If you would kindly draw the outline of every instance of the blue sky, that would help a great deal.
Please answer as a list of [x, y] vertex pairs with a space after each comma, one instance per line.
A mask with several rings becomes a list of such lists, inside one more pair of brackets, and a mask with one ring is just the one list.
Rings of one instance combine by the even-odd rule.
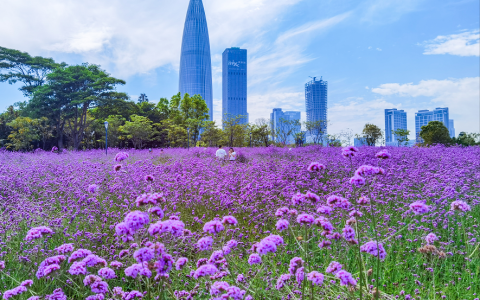
[[[410, 131], [414, 134], [414, 114], [416, 110], [448, 106], [457, 131], [479, 132], [480, 96], [479, 0], [208, 0], [204, 0], [210, 34], [214, 83], [214, 119], [219, 120], [221, 116], [221, 54], [226, 47], [237, 46], [248, 49], [248, 109], [251, 121], [260, 118], [267, 118], [274, 107], [301, 111], [305, 117], [304, 85], [312, 76], [321, 77], [329, 82], [329, 133], [336, 134], [348, 129], [360, 134], [364, 123], [371, 122], [384, 128], [384, 108], [406, 109]], [[119, 88], [136, 100], [140, 93], [146, 93], [151, 101], [157, 101], [161, 97], [170, 97], [178, 91], [178, 73], [182, 33], [188, 0], [141, 0], [137, 1], [117, 0], [47, 0], [41, 1], [3, 0], [0, 24], [0, 45], [74, 64], [85, 62], [99, 64], [114, 76], [127, 80], [127, 85]], [[17, 87], [0, 83], [0, 111], [15, 102], [24, 100]]]

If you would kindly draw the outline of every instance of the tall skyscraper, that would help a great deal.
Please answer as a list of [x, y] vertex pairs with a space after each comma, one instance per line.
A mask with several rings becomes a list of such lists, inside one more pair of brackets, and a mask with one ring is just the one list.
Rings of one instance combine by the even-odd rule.
[[417, 143], [422, 143], [423, 139], [420, 137], [421, 127], [427, 125], [431, 121], [439, 121], [443, 123], [448, 130], [450, 124], [449, 119], [449, 108], [437, 108], [432, 111], [426, 110], [422, 110], [418, 111], [415, 115], [416, 138]]
[[[284, 136], [292, 129], [296, 133], [301, 133], [301, 124], [295, 125], [294, 124], [294, 128], [290, 127], [293, 126], [288, 122], [295, 121], [300, 121], [301, 117], [301, 112], [295, 111], [287, 111], [283, 112], [281, 108], [274, 108], [270, 116], [272, 131], [274, 133], [277, 135]], [[289, 135], [287, 139], [289, 143], [295, 142], [293, 136]], [[277, 141], [281, 140], [281, 138], [273, 136], [273, 140]]]
[[247, 102], [247, 50], [234, 47], [226, 49], [223, 53], [222, 70], [222, 75], [223, 79], [222, 84], [222, 118], [223, 120], [240, 116], [244, 117], [240, 122], [240, 124], [244, 124], [248, 123]]
[[450, 119], [449, 122], [449, 127], [448, 127], [449, 129], [450, 137], [453, 138], [455, 137], [455, 131], [454, 124], [454, 120]]
[[180, 63], [180, 71], [179, 90], [182, 96], [187, 93], [192, 96], [198, 94], [202, 96], [206, 103], [209, 110], [210, 120], [213, 120], [213, 105], [211, 60], [210, 47], [208, 30], [206, 18], [202, 0], [190, 0], [185, 22], [182, 43]]
[[398, 144], [397, 137], [393, 132], [399, 129], [407, 130], [407, 116], [406, 112], [402, 110], [392, 109], [385, 109], [385, 124], [386, 144], [390, 146], [397, 146]]
[[327, 131], [327, 104], [328, 82], [321, 79], [317, 81], [315, 76], [312, 81], [306, 83], [305, 88], [305, 95], [306, 107], [307, 121], [312, 122], [319, 121], [323, 123], [323, 131], [326, 135]]

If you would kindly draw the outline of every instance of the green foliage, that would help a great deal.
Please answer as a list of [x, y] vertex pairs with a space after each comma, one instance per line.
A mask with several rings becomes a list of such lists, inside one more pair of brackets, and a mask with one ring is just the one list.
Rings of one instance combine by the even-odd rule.
[[252, 146], [259, 147], [263, 146], [268, 147], [271, 141], [270, 140], [271, 131], [270, 129], [269, 122], [264, 119], [260, 119], [255, 122], [257, 123], [250, 126], [250, 130], [252, 142]]
[[421, 127], [420, 137], [423, 139], [425, 145], [441, 144], [448, 145], [453, 141], [451, 140], [448, 128], [440, 121], [431, 121], [426, 125]]
[[326, 128], [326, 121], [322, 121], [318, 120], [320, 121], [306, 121], [304, 124], [306, 130], [312, 139], [314, 144], [321, 144], [323, 143], [323, 139], [325, 135], [324, 128]]
[[467, 147], [468, 146], [480, 145], [480, 134], [478, 133], [469, 133], [461, 132], [457, 138], [452, 138], [452, 143], [460, 145]]
[[221, 139], [222, 139], [223, 135], [223, 134], [222, 130], [217, 127], [214, 121], [207, 121], [203, 132], [201, 138], [201, 140], [205, 146], [214, 147], [218, 146]]
[[377, 126], [373, 124], [367, 123], [364, 128], [362, 132], [363, 136], [366, 140], [366, 141], [369, 146], [375, 146], [375, 145], [383, 136], [381, 129]]
[[222, 139], [220, 143], [229, 147], [241, 147], [245, 145], [245, 140], [247, 133], [247, 125], [240, 123], [244, 120], [246, 116], [237, 116], [235, 117], [224, 117], [222, 121], [223, 123], [223, 128], [224, 134]]
[[154, 133], [154, 129], [152, 125], [152, 121], [150, 121], [147, 117], [132, 115], [131, 117], [131, 121], [126, 121], [124, 125], [119, 127], [119, 131], [129, 140], [133, 142], [134, 148], [143, 148], [144, 144], [152, 139]]
[[19, 117], [6, 125], [11, 126], [12, 131], [8, 138], [11, 142], [7, 145], [7, 149], [22, 150], [29, 150], [34, 147], [31, 144], [31, 143], [40, 139], [37, 128], [38, 126], [39, 120], [28, 118], [30, 117]]

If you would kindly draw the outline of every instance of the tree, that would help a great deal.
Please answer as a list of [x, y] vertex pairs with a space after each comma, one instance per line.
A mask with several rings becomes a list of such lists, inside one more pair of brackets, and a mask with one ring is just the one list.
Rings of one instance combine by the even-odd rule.
[[20, 116], [20, 111], [15, 109], [14, 106], [10, 105], [4, 113], [0, 114], [0, 139], [2, 143], [2, 147], [7, 139], [12, 129], [8, 124]]
[[18, 117], [13, 121], [7, 124], [13, 129], [8, 138], [12, 142], [7, 145], [7, 148], [13, 148], [16, 150], [29, 150], [33, 147], [31, 142], [38, 140], [39, 136], [36, 128], [38, 120], [27, 117]]
[[479, 133], [469, 133], [461, 132], [457, 138], [453, 138], [452, 142], [456, 144], [461, 145], [466, 147], [469, 146], [480, 145], [480, 141], [477, 142], [478, 139], [479, 141], [480, 135]]
[[207, 121], [205, 128], [201, 136], [201, 141], [202, 141], [210, 147], [217, 146], [218, 146], [219, 142], [222, 138], [223, 133], [221, 129], [217, 127], [215, 121]]
[[126, 120], [126, 119], [119, 115], [111, 115], [113, 116], [109, 116], [106, 120], [109, 124], [108, 129], [109, 143], [110, 147], [116, 147], [119, 143], [120, 139], [119, 138], [121, 134], [120, 128], [125, 124]]
[[42, 141], [42, 149], [45, 150], [46, 140], [53, 136], [53, 129], [50, 124], [49, 120], [45, 117], [41, 117], [41, 118], [37, 120], [34, 124], [35, 127]]
[[10, 84], [14, 84], [21, 81], [24, 85], [18, 89], [27, 97], [31, 96], [36, 89], [46, 83], [46, 78], [48, 74], [58, 68], [66, 66], [66, 63], [56, 63], [52, 58], [34, 57], [30, 56], [28, 53], [2, 47], [0, 47], [0, 82], [7, 82]]
[[270, 122], [263, 118], [261, 119], [257, 119], [253, 125], [251, 127], [250, 131], [252, 135], [252, 146], [261, 146], [263, 145], [268, 148], [270, 140], [269, 137], [271, 134], [269, 123]]
[[294, 132], [294, 126], [292, 126], [292, 121], [288, 120], [289, 119], [280, 118], [277, 123], [276, 125], [275, 132], [276, 141], [281, 143], [283, 144], [287, 144], [289, 136]]
[[395, 136], [398, 142], [398, 146], [405, 145], [407, 145], [409, 140], [408, 135], [409, 137], [410, 131], [411, 130], [401, 129], [396, 129], [398, 130], [392, 132]]
[[131, 121], [126, 121], [124, 125], [119, 127], [119, 131], [126, 136], [128, 140], [132, 141], [134, 148], [143, 148], [144, 143], [150, 141], [154, 133], [154, 130], [152, 126], [152, 122], [147, 118], [142, 116], [132, 115], [131, 117]]
[[377, 126], [373, 124], [367, 123], [364, 128], [362, 132], [364, 138], [369, 146], [375, 146], [375, 145], [379, 139], [380, 140], [383, 136], [382, 130]]
[[440, 144], [448, 144], [452, 142], [448, 129], [442, 122], [438, 121], [431, 121], [426, 125], [421, 127], [420, 137], [423, 139], [425, 145]]
[[293, 139], [294, 140], [296, 145], [300, 145], [303, 144], [305, 136], [305, 134], [306, 133], [302, 132], [301, 124], [302, 125], [301, 121], [297, 119], [298, 120], [291, 120], [290, 119], [289, 124], [291, 128], [291, 132], [290, 134]]
[[304, 123], [306, 131], [310, 136], [312, 139], [314, 144], [319, 144], [317, 143], [323, 144], [323, 140], [325, 136], [326, 132], [326, 121], [322, 121], [318, 120], [320, 121], [307, 121]]
[[246, 125], [242, 124], [243, 119], [244, 120], [245, 116], [239, 115], [235, 117], [226, 117], [222, 119], [223, 124], [224, 138], [225, 138], [224, 142], [230, 147], [239, 146], [243, 146], [246, 132]]
[[56, 125], [57, 136], [59, 148], [63, 148], [63, 133], [65, 126], [67, 126], [72, 138], [74, 148], [79, 149], [80, 144], [84, 137], [85, 129], [89, 124], [87, 122], [87, 113], [91, 108], [104, 105], [106, 103], [129, 98], [125, 93], [119, 93], [115, 91], [115, 86], [125, 84], [124, 81], [111, 77], [97, 65], [83, 64], [81, 65], [58, 68], [47, 76], [47, 83], [36, 89], [30, 102], [31, 108], [43, 116], [48, 116]]
[[190, 131], [190, 137], [193, 141], [193, 145], [196, 145], [200, 135], [201, 130], [206, 126], [206, 122], [209, 118], [209, 112], [208, 107], [206, 103], [203, 98], [199, 95], [195, 95], [191, 97], [186, 93], [180, 103], [180, 109], [182, 117], [186, 126]]

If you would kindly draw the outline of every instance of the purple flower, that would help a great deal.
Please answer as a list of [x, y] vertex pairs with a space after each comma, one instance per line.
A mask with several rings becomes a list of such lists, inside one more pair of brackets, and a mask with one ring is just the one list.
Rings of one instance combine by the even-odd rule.
[[433, 244], [434, 242], [439, 240], [439, 238], [433, 233], [429, 233], [425, 238], [425, 239], [428, 245], [429, 244]]
[[317, 162], [312, 162], [307, 169], [310, 172], [318, 172], [322, 170], [326, 169], [325, 165], [321, 164]]
[[312, 282], [313, 285], [316, 285], [321, 286], [323, 283], [324, 279], [324, 275], [316, 271], [313, 271], [307, 274], [307, 280]]
[[388, 159], [392, 157], [390, 153], [385, 149], [377, 153], [376, 154], [376, 158], [384, 159]]
[[224, 218], [223, 216], [222, 223], [226, 225], [228, 224], [229, 225], [234, 225], [234, 226], [238, 224], [238, 222], [236, 218], [232, 216], [225, 216]]
[[232, 249], [237, 247], [238, 246], [238, 242], [235, 240], [233, 239], [229, 241], [226, 244], [226, 246]]
[[425, 203], [425, 201], [417, 201], [413, 203], [412, 202], [409, 206], [410, 208], [414, 213], [415, 215], [424, 214], [428, 212], [430, 208]]
[[161, 274], [165, 274], [169, 272], [173, 267], [174, 263], [173, 257], [171, 255], [164, 253], [161, 257], [154, 265], [157, 270], [157, 272]]
[[[381, 260], [385, 259], [387, 253], [386, 252], [384, 248], [382, 243], [375, 241], [370, 241], [360, 247], [361, 252], [364, 252], [372, 255], [373, 256], [378, 256]], [[378, 250], [377, 247], [377, 243], [378, 245]]]
[[123, 265], [122, 263], [117, 261], [114, 261], [110, 263], [110, 266], [114, 268], [118, 269], [124, 266]]
[[113, 168], [115, 172], [119, 171], [122, 167], [122, 165], [120, 164], [116, 164], [116, 166], [115, 164]]
[[98, 185], [94, 184], [92, 184], [88, 186], [87, 191], [92, 194], [96, 192], [98, 188]]
[[283, 219], [279, 219], [281, 220], [278, 220], [276, 224], [276, 228], [278, 231], [282, 231], [288, 229], [289, 225], [289, 224], [288, 220]]
[[287, 281], [290, 280], [292, 275], [290, 274], [283, 274], [277, 279], [276, 288], [278, 290], [282, 289]]
[[314, 224], [323, 228], [324, 230], [329, 232], [334, 230], [334, 228], [332, 224], [325, 218], [324, 217], [320, 217], [314, 220]]
[[248, 262], [250, 265], [259, 264], [262, 262], [261, 258], [258, 254], [254, 253], [250, 255], [248, 259]]
[[208, 233], [215, 234], [220, 232], [224, 230], [225, 228], [221, 222], [217, 220], [213, 220], [206, 223], [205, 224], [203, 228], [203, 231]]
[[331, 207], [323, 205], [324, 206], [320, 206], [317, 210], [317, 213], [327, 215], [332, 215], [330, 214], [334, 211], [333, 210]]
[[304, 263], [303, 259], [299, 257], [295, 257], [291, 259], [289, 265], [289, 269], [288, 269], [290, 274], [295, 275], [298, 269], [301, 269], [299, 268], [303, 267]]
[[84, 279], [83, 281], [84, 285], [90, 287], [93, 283], [98, 282], [103, 280], [98, 276], [94, 275], [87, 275]]
[[126, 300], [132, 300], [136, 298], [143, 298], [143, 294], [141, 292], [137, 291], [132, 291], [130, 292], [125, 294], [123, 298], [121, 299]]
[[213, 283], [210, 289], [210, 295], [215, 296], [227, 291], [227, 289], [231, 286], [226, 282], [219, 281]]
[[146, 182], [153, 182], [154, 181], [154, 177], [151, 175], [146, 175], [144, 179], [145, 179]]
[[183, 257], [180, 258], [176, 261], [175, 266], [176, 270], [180, 270], [184, 268], [183, 267], [187, 264], [188, 260], [187, 258]]
[[210, 275], [213, 275], [218, 272], [218, 271], [217, 267], [211, 264], [206, 264], [201, 266], [194, 272], [193, 278], [194, 277], [195, 279], [199, 279], [198, 278]]
[[32, 296], [27, 299], [28, 300], [41, 300], [40, 296]]
[[347, 242], [356, 242], [355, 239], [355, 232], [353, 228], [351, 226], [347, 225], [343, 228], [343, 236]]
[[319, 249], [320, 248], [325, 248], [331, 245], [331, 241], [327, 240], [324, 240], [322, 241], [318, 244]]
[[313, 193], [309, 192], [308, 192], [304, 195], [304, 199], [309, 201], [313, 204], [318, 204], [316, 203], [320, 202], [320, 197], [317, 195]]
[[213, 245], [213, 238], [209, 236], [205, 237], [204, 237], [200, 239], [199, 239], [196, 245], [201, 251], [206, 251], [211, 250], [211, 246]]
[[133, 256], [137, 261], [139, 263], [152, 261], [151, 260], [154, 258], [155, 254], [153, 249], [147, 248], [142, 248], [135, 251]]
[[466, 202], [459, 200], [455, 200], [457, 201], [452, 202], [450, 206], [450, 210], [455, 211], [453, 210], [464, 212], [470, 211], [471, 209], [471, 208]]
[[129, 157], [128, 153], [124, 152], [120, 152], [118, 153], [117, 153], [114, 160], [117, 162], [120, 162], [127, 159]]
[[163, 210], [159, 207], [153, 207], [148, 209], [148, 213], [149, 213], [153, 214], [157, 216], [161, 219], [164, 218], [164, 214]]
[[145, 213], [140, 211], [132, 211], [126, 215], [124, 222], [128, 228], [133, 229], [131, 230], [136, 231], [138, 230], [148, 223], [149, 223], [149, 219], [148, 214]]
[[72, 275], [86, 275], [87, 273], [86, 263], [82, 261], [78, 262], [79, 261], [75, 261], [70, 267], [70, 268], [68, 272]]
[[53, 294], [47, 295], [45, 296], [45, 300], [67, 300], [67, 298], [65, 294], [63, 292], [61, 288], [59, 288], [54, 290]]
[[139, 275], [147, 277], [151, 277], [152, 273], [148, 268], [149, 267], [143, 264], [134, 264], [131, 266], [126, 268], [125, 271], [125, 275], [128, 277], [136, 278]]
[[332, 261], [329, 265], [326, 270], [326, 274], [327, 273], [335, 274], [341, 270], [343, 266], [339, 263], [335, 261]]
[[265, 255], [270, 252], [274, 253], [275, 252], [277, 248], [275, 243], [273, 241], [267, 240], [266, 241], [265, 239], [258, 243], [257, 248], [257, 253], [261, 255]]
[[10, 290], [5, 291], [3, 295], [3, 299], [7, 300], [11, 298], [12, 297], [19, 295], [27, 291], [27, 288], [24, 286], [19, 286], [15, 288]]
[[54, 153], [57, 151], [58, 151], [58, 147], [54, 146], [53, 148], [52, 146], [51, 152]]
[[385, 173], [383, 169], [382, 168], [366, 165], [362, 165], [364, 166], [360, 166], [355, 172], [355, 175], [362, 176], [367, 176], [379, 174], [381, 175]]
[[0, 270], [1, 270], [5, 269], [5, 261], [0, 261]]
[[304, 267], [299, 268], [297, 271], [296, 270], [295, 277], [296, 279], [298, 284], [300, 284], [304, 281], [305, 277], [305, 272]]
[[354, 175], [351, 179], [350, 177], [349, 183], [354, 185], [358, 187], [365, 185], [365, 178], [362, 178], [364, 177], [358, 175]]
[[114, 270], [111, 269], [107, 267], [103, 268], [98, 271], [98, 275], [104, 279], [113, 279], [117, 277]]
[[55, 252], [56, 250], [58, 254], [65, 254], [73, 251], [74, 249], [74, 247], [72, 243], [68, 244], [64, 244], [56, 248], [55, 247]]
[[243, 274], [238, 274], [237, 277], [236, 281], [239, 282], [244, 282], [245, 278]]
[[305, 200], [305, 195], [300, 193], [301, 192], [297, 192], [297, 194], [295, 194], [292, 198], [292, 204], [294, 205], [298, 205], [304, 202]]
[[108, 292], [108, 285], [106, 282], [102, 281], [99, 281], [92, 283], [90, 286], [92, 292], [95, 293], [100, 294], [98, 293], [104, 294]]
[[361, 197], [357, 200], [357, 203], [360, 205], [368, 205], [370, 204], [370, 200], [367, 197], [363, 196]]
[[346, 147], [342, 148], [342, 155], [346, 158], [355, 156], [358, 151], [359, 151], [358, 148], [351, 146]]
[[107, 265], [107, 264], [106, 260], [96, 255], [92, 254], [90, 254], [81, 261], [85, 262], [87, 267], [96, 267], [101, 266], [106, 267]]
[[26, 235], [25, 240], [29, 241], [43, 237], [45, 235], [53, 234], [53, 232], [50, 228], [43, 226], [39, 226], [41, 227], [36, 227], [29, 230]]
[[105, 298], [106, 297], [102, 294], [95, 294], [97, 295], [92, 295], [87, 297], [85, 300], [104, 300]]
[[23, 281], [20, 285], [20, 286], [31, 287], [33, 284], [33, 280], [27, 280]]
[[277, 246], [284, 244], [284, 241], [282, 237], [278, 235], [269, 235], [262, 240], [265, 241], [270, 241], [274, 243]]
[[311, 225], [309, 224], [313, 224], [315, 220], [314, 216], [313, 216], [309, 214], [303, 213], [305, 214], [300, 214], [297, 218], [297, 223]]
[[279, 217], [283, 217], [283, 216], [288, 214], [289, 212], [289, 211], [288, 207], [284, 207], [277, 209], [277, 210], [275, 214], [275, 216]]
[[351, 286], [356, 286], [357, 282], [352, 276], [350, 273], [344, 270], [341, 270], [335, 274], [336, 277], [340, 279], [340, 284], [344, 286], [353, 285]]

